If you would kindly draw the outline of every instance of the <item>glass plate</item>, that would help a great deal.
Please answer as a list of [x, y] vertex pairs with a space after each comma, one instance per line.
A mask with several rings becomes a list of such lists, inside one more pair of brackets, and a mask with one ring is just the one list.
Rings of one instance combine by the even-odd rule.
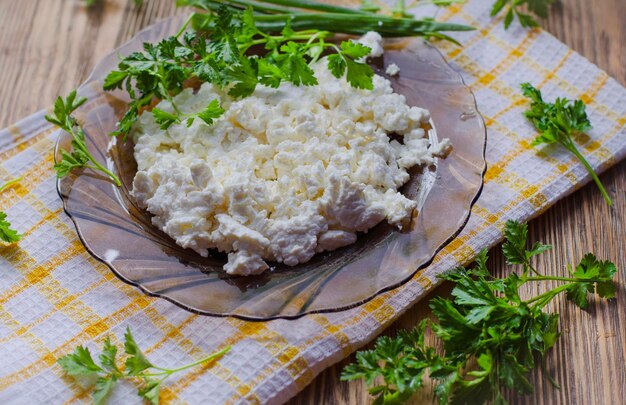
[[[118, 54], [125, 55], [141, 48], [143, 42], [154, 42], [177, 31], [182, 23], [181, 17], [174, 17], [151, 26], [102, 60], [78, 91], [90, 101], [77, 111], [77, 117], [84, 125], [89, 148], [97, 158], [120, 176], [123, 184], [119, 189], [105, 178], [90, 170], [78, 171], [58, 181], [58, 191], [84, 245], [93, 256], [110, 267], [120, 279], [139, 288], [147, 294], [164, 298], [192, 312], [208, 315], [231, 316], [254, 320], [298, 317], [308, 313], [343, 310], [364, 303], [378, 294], [404, 284], [420, 269], [428, 265], [436, 253], [459, 233], [468, 220], [471, 208], [481, 191], [486, 164], [484, 154], [486, 131], [472, 93], [436, 49], [420, 40], [396, 41], [375, 70], [383, 76], [387, 64], [396, 63], [400, 68], [399, 76], [390, 78], [396, 91], [405, 95], [408, 103], [431, 110], [433, 128], [429, 134], [432, 142], [437, 142], [437, 136], [451, 139], [453, 151], [433, 167], [414, 169], [408, 184], [401, 191], [418, 202], [419, 213], [406, 232], [382, 224], [359, 236], [356, 244], [334, 251], [315, 255], [310, 262], [293, 267], [275, 263], [271, 270], [259, 276], [241, 277], [227, 275], [222, 269], [227, 256], [212, 250], [208, 258], [202, 258], [193, 251], [183, 249], [152, 225], [150, 214], [138, 208], [129, 193], [136, 169], [130, 141], [125, 143], [108, 136], [123, 113], [127, 100], [122, 92], [106, 93], [102, 91], [102, 80], [118, 63]], [[70, 135], [62, 133], [57, 144], [56, 157], [60, 147], [69, 148]]]

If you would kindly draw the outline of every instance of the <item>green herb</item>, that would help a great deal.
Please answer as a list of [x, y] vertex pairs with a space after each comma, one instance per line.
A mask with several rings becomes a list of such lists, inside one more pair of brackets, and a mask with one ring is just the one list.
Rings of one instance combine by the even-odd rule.
[[[435, 393], [441, 404], [478, 404], [490, 401], [505, 405], [503, 390], [510, 389], [522, 394], [533, 393], [533, 388], [528, 379], [528, 374], [534, 369], [537, 360], [545, 360], [546, 354], [559, 337], [557, 313], [544, 312], [543, 308], [560, 293], [566, 292], [568, 298], [581, 308], [587, 308], [589, 294], [596, 293], [600, 297], [608, 299], [615, 297], [616, 287], [613, 279], [617, 271], [613, 263], [598, 261], [592, 254], [587, 254], [575, 270], [566, 277], [543, 276], [529, 263], [532, 257], [548, 250], [549, 246], [537, 243], [527, 248], [527, 226], [509, 220], [506, 225], [503, 252], [508, 263], [521, 265], [521, 273], [514, 272], [504, 279], [493, 279], [486, 268], [487, 251], [480, 252], [473, 269], [460, 268], [443, 278], [455, 283], [451, 299], [437, 297], [430, 302], [435, 321], [424, 320], [415, 330], [400, 332], [396, 338], [382, 337], [377, 340], [374, 349], [357, 352], [357, 362], [346, 367], [341, 376], [342, 380], [365, 379], [377, 404], [396, 404], [404, 402], [423, 386], [423, 379], [427, 374], [436, 384]], [[520, 298], [520, 288], [529, 282], [555, 281], [564, 283], [558, 287], [527, 300]], [[428, 326], [443, 344], [444, 354], [439, 355], [434, 348], [425, 345], [424, 334]]]
[[84, 97], [78, 97], [74, 89], [65, 99], [58, 97], [54, 105], [54, 114], [45, 116], [46, 120], [72, 135], [72, 152], [61, 150], [61, 160], [54, 165], [58, 177], [61, 178], [69, 174], [70, 171], [77, 168], [88, 168], [93, 170], [100, 171], [107, 175], [117, 186], [122, 185], [118, 177], [97, 161], [89, 151], [86, 144], [85, 133], [71, 114], [88, 100]]
[[175, 369], [162, 368], [154, 365], [150, 362], [139, 348], [134, 339], [128, 327], [124, 336], [124, 351], [128, 356], [125, 362], [124, 370], [119, 366], [116, 359], [118, 348], [112, 344], [109, 337], [105, 339], [102, 352], [99, 356], [100, 364], [95, 362], [88, 348], [79, 345], [72, 353], [62, 357], [57, 361], [64, 371], [71, 376], [84, 380], [86, 379], [94, 383], [93, 400], [95, 404], [104, 404], [117, 382], [122, 379], [139, 380], [138, 395], [154, 404], [158, 404], [161, 385], [166, 378], [177, 372], [218, 359], [230, 350], [230, 345], [223, 349], [202, 359]]
[[[504, 21], [505, 29], [508, 29], [515, 17], [517, 17], [521, 25], [526, 28], [535, 27], [539, 25], [533, 15], [544, 19], [547, 18], [549, 6], [557, 0], [496, 0], [491, 11], [491, 17], [499, 14], [506, 6], [507, 10]], [[528, 13], [524, 12], [524, 6]]]
[[21, 239], [21, 235], [15, 230], [11, 228], [11, 223], [7, 220], [7, 216], [4, 212], [0, 211], [0, 240], [9, 244], [17, 242]]
[[531, 101], [530, 109], [525, 112], [525, 117], [531, 121], [540, 134], [532, 143], [533, 146], [558, 143], [579, 159], [591, 176], [599, 189], [607, 204], [611, 207], [612, 201], [599, 178], [587, 160], [578, 150], [573, 139], [575, 135], [584, 133], [592, 128], [586, 112], [586, 106], [582, 100], [571, 101], [564, 98], [557, 98], [554, 103], [548, 103], [543, 100], [541, 91], [537, 89], [527, 82], [521, 85], [524, 96], [528, 97]]
[[[194, 113], [184, 113], [174, 102], [173, 97], [182, 91], [187, 81], [196, 78], [203, 82], [209, 82], [227, 91], [230, 96], [237, 98], [249, 96], [259, 83], [276, 88], [284, 81], [307, 86], [318, 84], [310, 65], [327, 49], [333, 49], [339, 59], [332, 73], [339, 78], [345, 74], [347, 79], [354, 87], [371, 89], [373, 72], [367, 63], [356, 61], [369, 53], [369, 48], [350, 41], [343, 42], [340, 46], [325, 41], [330, 32], [313, 30], [295, 32], [287, 23], [280, 33], [273, 35], [262, 32], [256, 27], [251, 9], [239, 13], [222, 6], [215, 15], [211, 15], [213, 27], [209, 34], [201, 34], [193, 30], [185, 32], [186, 27], [182, 28], [179, 34], [168, 38], [155, 45], [144, 44], [144, 52], [136, 52], [121, 60], [117, 70], [111, 72], [105, 79], [104, 86], [105, 90], [126, 89], [132, 100], [128, 111], [122, 119], [114, 135], [127, 135], [142, 108], [146, 108], [155, 98], [167, 100], [171, 106], [170, 112], [160, 108], [152, 108], [152, 115], [163, 130], [174, 124], [184, 121], [190, 126], [196, 117], [209, 125], [224, 112], [217, 100], [213, 100], [204, 110]], [[252, 46], [263, 46], [267, 52], [263, 57], [246, 54]]]
[[[11, 223], [6, 220], [7, 216], [4, 212], [0, 211], [0, 240], [10, 244], [17, 242], [21, 239], [21, 235], [15, 230], [11, 228]], [[0, 186], [0, 192], [2, 192], [8, 188], [16, 184], [23, 179], [19, 177], [6, 182]]]

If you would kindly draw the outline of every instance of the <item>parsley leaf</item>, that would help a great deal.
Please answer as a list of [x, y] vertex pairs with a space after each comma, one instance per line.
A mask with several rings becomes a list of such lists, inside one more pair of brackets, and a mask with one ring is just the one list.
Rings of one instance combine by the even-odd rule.
[[588, 306], [588, 295], [597, 292], [598, 296], [608, 299], [614, 298], [617, 290], [616, 284], [613, 282], [613, 278], [617, 271], [616, 267], [613, 263], [606, 261], [600, 261], [592, 254], [586, 254], [574, 271], [570, 270], [571, 275], [579, 281], [572, 284], [567, 288], [567, 297], [574, 302], [581, 308], [586, 309]]
[[66, 374], [74, 377], [90, 379], [94, 388], [92, 397], [95, 404], [104, 404], [119, 380], [124, 379], [132, 381], [142, 380], [136, 393], [141, 397], [149, 401], [153, 404], [158, 404], [161, 385], [166, 378], [175, 373], [202, 364], [206, 364], [219, 358], [231, 350], [229, 346], [204, 358], [181, 367], [170, 369], [154, 366], [145, 356], [136, 343], [129, 328], [127, 328], [124, 338], [124, 350], [129, 356], [125, 361], [126, 368], [125, 373], [121, 371], [116, 359], [118, 348], [111, 341], [109, 337], [105, 339], [102, 352], [99, 356], [100, 365], [96, 364], [88, 348], [79, 345], [72, 353], [59, 358], [57, 362]]
[[532, 246], [530, 250], [527, 250], [527, 225], [518, 223], [518, 222], [509, 220], [506, 224], [505, 229], [505, 238], [506, 240], [502, 247], [503, 252], [508, 264], [519, 264], [524, 265], [525, 272], [532, 268], [530, 261], [531, 257], [538, 255], [552, 248], [550, 245], [545, 245], [537, 242]]
[[526, 118], [531, 121], [539, 132], [539, 136], [532, 142], [533, 146], [558, 143], [577, 157], [592, 177], [608, 205], [612, 206], [612, 201], [596, 173], [586, 159], [578, 150], [572, 137], [591, 129], [591, 124], [586, 113], [586, 107], [582, 100], [571, 101], [563, 98], [557, 98], [554, 103], [548, 103], [543, 100], [541, 92], [529, 83], [524, 83], [521, 85], [524, 96], [528, 97], [531, 101], [530, 107], [525, 113]]
[[7, 216], [4, 212], [0, 211], [0, 240], [1, 240], [7, 243], [13, 243], [17, 242], [21, 239], [21, 235], [15, 230], [11, 228], [11, 223], [6, 220]]
[[213, 99], [209, 104], [207, 108], [198, 113], [197, 116], [201, 119], [208, 125], [212, 125], [214, 120], [222, 116], [225, 111], [220, 105], [217, 99]]
[[238, 98], [247, 97], [253, 93], [258, 83], [258, 63], [256, 59], [243, 59], [240, 64], [232, 65], [226, 72], [227, 77], [234, 85], [229, 89], [228, 94], [233, 97]]
[[59, 359], [58, 362], [66, 373], [72, 376], [92, 376], [104, 371], [104, 370], [95, 363], [88, 348], [82, 346], [78, 346], [73, 353], [65, 356]]
[[328, 68], [335, 77], [341, 78], [347, 70], [346, 78], [352, 87], [363, 89], [373, 89], [373, 71], [371, 67], [365, 63], [356, 60], [364, 57], [370, 53], [370, 48], [352, 41], [343, 41], [337, 54], [330, 55], [328, 58]]
[[138, 390], [138, 395], [149, 401], [152, 404], [158, 405], [159, 401], [160, 389], [160, 383], [158, 380], [150, 379], [146, 379], [144, 386]]
[[[430, 304], [435, 320], [423, 320], [415, 330], [399, 332], [397, 337], [380, 337], [373, 350], [357, 352], [356, 363], [348, 365], [342, 372], [341, 380], [363, 379], [370, 387], [370, 394], [376, 398], [375, 404], [396, 404], [406, 402], [423, 384], [423, 378], [428, 375], [435, 383], [435, 394], [442, 404], [478, 404], [490, 401], [506, 405], [504, 390], [513, 390], [522, 394], [532, 393], [534, 389], [527, 378], [539, 359], [543, 360], [558, 338], [558, 314], [544, 312], [543, 307], [563, 291], [580, 306], [587, 306], [587, 295], [596, 291], [600, 297], [614, 298], [616, 289], [613, 279], [617, 271], [613, 263], [598, 261], [591, 253], [585, 256], [575, 271], [571, 271], [570, 277], [541, 276], [534, 270], [535, 275], [530, 276], [526, 270], [520, 275], [513, 273], [503, 279], [493, 279], [486, 268], [487, 254], [485, 250], [478, 255], [475, 267], [471, 269], [460, 268], [442, 278], [455, 283], [451, 298], [437, 297], [431, 300]], [[509, 263], [529, 265], [529, 258], [546, 251], [546, 245], [535, 243], [529, 251], [526, 247], [527, 229], [524, 225], [509, 220], [505, 230], [505, 255]], [[521, 300], [519, 290], [525, 283], [550, 280], [565, 284], [526, 300]], [[437, 354], [436, 348], [425, 345], [424, 334], [428, 326], [443, 346], [444, 354]]]
[[138, 375], [144, 370], [153, 366], [138, 347], [133, 337], [129, 327], [127, 327], [124, 337], [125, 338], [124, 343], [125, 352], [131, 356], [127, 358], [125, 365], [128, 375]]
[[96, 381], [94, 391], [92, 397], [95, 405], [100, 405], [106, 403], [108, 398], [116, 384], [117, 380], [116, 378], [99, 377]]
[[116, 364], [117, 347], [112, 344], [109, 337], [107, 336], [104, 342], [103, 350], [99, 357], [101, 363], [103, 368], [111, 372], [116, 373], [121, 373]]
[[161, 129], [166, 129], [170, 127], [174, 123], [180, 123], [180, 118], [176, 115], [165, 111], [155, 107], [152, 110], [152, 114], [157, 124], [159, 124]]

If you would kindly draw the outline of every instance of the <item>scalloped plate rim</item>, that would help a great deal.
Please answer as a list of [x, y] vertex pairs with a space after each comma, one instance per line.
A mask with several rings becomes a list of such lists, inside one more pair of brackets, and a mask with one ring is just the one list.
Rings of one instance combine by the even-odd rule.
[[[295, 315], [278, 315], [258, 317], [233, 313], [216, 313], [208, 311], [199, 310], [161, 293], [152, 292], [141, 284], [127, 278], [123, 275], [105, 258], [93, 251], [86, 242], [81, 229], [74, 215], [69, 212], [67, 205], [68, 200], [63, 195], [61, 189], [61, 178], [56, 178], [56, 187], [57, 193], [63, 204], [63, 210], [73, 223], [80, 241], [90, 255], [100, 262], [106, 265], [118, 279], [127, 284], [137, 288], [145, 294], [152, 297], [164, 299], [185, 310], [198, 315], [216, 317], [231, 317], [246, 321], [261, 322], [279, 319], [294, 320], [310, 314], [343, 312], [362, 305], [372, 300], [382, 294], [402, 286], [408, 282], [420, 271], [428, 267], [440, 251], [457, 237], [466, 226], [471, 216], [472, 209], [484, 189], [484, 180], [487, 169], [486, 150], [488, 134], [484, 118], [479, 111], [475, 95], [461, 74], [453, 68], [439, 49], [425, 40], [425, 45], [435, 50], [447, 67], [460, 79], [460, 83], [468, 92], [472, 99], [472, 105], [475, 109], [481, 128], [484, 133], [484, 140], [481, 154], [483, 165], [480, 175], [481, 183], [466, 209], [462, 223], [455, 232], [435, 249], [430, 258], [420, 265], [408, 276], [400, 281], [379, 290], [367, 297], [351, 304], [333, 308], [305, 311]], [[118, 53], [122, 49], [135, 41], [146, 32], [153, 29], [157, 26], [175, 20], [181, 16], [173, 16], [154, 23], [135, 34], [131, 39], [105, 55], [100, 60], [94, 67], [87, 78], [77, 89], [80, 89], [92, 81], [95, 74], [107, 58]], [[56, 131], [60, 133], [55, 143], [54, 154], [54, 161], [57, 162], [57, 157], [63, 133], [60, 129]]]

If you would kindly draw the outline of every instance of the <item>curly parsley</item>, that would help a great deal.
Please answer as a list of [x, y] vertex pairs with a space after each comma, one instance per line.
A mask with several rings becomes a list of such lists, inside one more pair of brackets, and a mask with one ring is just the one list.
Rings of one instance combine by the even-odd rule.
[[[511, 389], [522, 394], [533, 393], [533, 388], [528, 379], [528, 374], [555, 344], [559, 336], [557, 313], [544, 312], [545, 306], [559, 294], [565, 292], [568, 298], [581, 308], [587, 308], [589, 295], [595, 292], [599, 297], [610, 299], [615, 297], [616, 286], [613, 280], [617, 270], [612, 263], [598, 260], [591, 254], [587, 254], [576, 268], [566, 277], [541, 276], [529, 261], [532, 257], [548, 250], [550, 246], [537, 243], [527, 248], [527, 226], [510, 220], [506, 225], [503, 252], [508, 263], [522, 266], [521, 273], [514, 272], [504, 279], [493, 279], [486, 268], [487, 252], [483, 251], [477, 258], [475, 267], [471, 269], [460, 268], [443, 278], [455, 283], [451, 299], [438, 297], [430, 301], [435, 321], [423, 320], [415, 330], [400, 332], [396, 338], [382, 337], [377, 340], [374, 349], [357, 352], [357, 363], [346, 366], [341, 376], [342, 380], [364, 379], [368, 385], [373, 385], [368, 392], [376, 398], [374, 404], [396, 404], [405, 402], [423, 386], [423, 378], [427, 375], [436, 382], [435, 394], [443, 404], [478, 404], [490, 401], [499, 404], [507, 404], [502, 390]], [[564, 284], [527, 300], [520, 298], [520, 288], [529, 282], [557, 281]], [[428, 326], [443, 345], [444, 353], [440, 355], [435, 349], [424, 343], [424, 332]], [[380, 377], [383, 383], [374, 385]]]

